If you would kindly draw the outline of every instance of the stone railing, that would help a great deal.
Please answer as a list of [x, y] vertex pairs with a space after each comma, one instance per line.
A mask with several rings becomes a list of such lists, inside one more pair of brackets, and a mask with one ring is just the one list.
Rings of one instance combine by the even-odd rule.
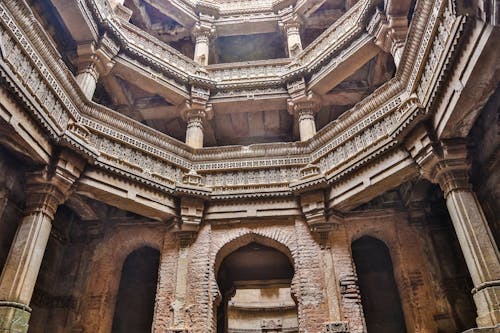
[[[424, 45], [444, 64], [459, 37], [463, 18], [454, 16], [443, 21], [436, 19], [448, 10], [447, 1], [422, 2], [415, 10], [423, 12], [413, 20], [426, 20], [413, 23], [407, 44], [417, 50], [405, 50], [396, 77], [335, 121], [321, 130], [310, 141], [228, 147], [205, 148], [194, 150], [182, 143], [105, 107], [87, 102], [72, 75], [64, 66], [56, 50], [47, 42], [48, 38], [26, 4], [9, 2], [0, 3], [0, 39], [1, 51], [0, 64], [2, 81], [18, 94], [34, 117], [46, 130], [54, 142], [70, 146], [89, 156], [96, 166], [158, 188], [173, 192], [186, 174], [191, 171], [201, 176], [198, 186], [210, 189], [216, 197], [249, 195], [256, 196], [290, 194], [289, 184], [302, 177], [300, 170], [310, 164], [316, 165], [328, 181], [334, 181], [351, 173], [365, 163], [398, 144], [398, 135], [420, 115], [432, 101], [430, 97], [424, 105], [418, 94], [434, 87], [446, 66], [439, 67], [431, 57], [418, 59], [423, 52], [417, 52]], [[430, 67], [437, 74], [431, 79], [419, 80], [415, 67], [426, 68]], [[413, 89], [407, 88], [406, 82], [415, 83]]]
[[[99, 24], [107, 28], [123, 47], [145, 65], [155, 67], [164, 75], [183, 82], [200, 82], [211, 87], [223, 88], [230, 86], [237, 88], [241, 84], [253, 86], [268, 85], [270, 81], [285, 83], [292, 80], [298, 75], [312, 74], [326, 69], [320, 66], [345, 46], [352, 42], [365, 30], [369, 11], [375, 5], [373, 0], [360, 1], [330, 27], [294, 59], [274, 61], [274, 65], [264, 61], [255, 61], [220, 65], [223, 70], [213, 70], [220, 67], [211, 65], [205, 69], [170, 46], [113, 14], [106, 0], [86, 0]], [[206, 74], [205, 70], [209, 71], [210, 75]]]

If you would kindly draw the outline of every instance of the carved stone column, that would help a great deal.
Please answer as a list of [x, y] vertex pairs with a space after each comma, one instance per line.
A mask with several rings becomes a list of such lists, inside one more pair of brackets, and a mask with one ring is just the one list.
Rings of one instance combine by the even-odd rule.
[[297, 14], [293, 12], [293, 7], [289, 6], [279, 11], [281, 18], [279, 25], [282, 31], [285, 33], [286, 37], [287, 49], [289, 57], [294, 57], [302, 51], [302, 44], [300, 36], [300, 29], [302, 25], [302, 20]]
[[299, 133], [301, 141], [306, 141], [311, 138], [316, 134], [315, 115], [319, 109], [319, 105], [315, 102], [311, 101], [302, 101], [294, 104], [294, 110], [296, 114], [298, 121]]
[[27, 195], [25, 216], [19, 226], [2, 273], [0, 280], [0, 332], [19, 333], [27, 332], [31, 310], [29, 306], [51, 229], [51, 224], [58, 206], [64, 202], [70, 192], [71, 186], [83, 170], [84, 162], [75, 156], [69, 155], [61, 155], [54, 166], [45, 168], [41, 171], [30, 174], [27, 179]]
[[187, 145], [193, 148], [203, 148], [203, 136], [204, 138], [203, 129], [203, 122], [206, 116], [205, 110], [190, 110], [186, 112], [185, 117], [187, 122], [186, 137], [186, 141], [185, 141]]
[[210, 95], [210, 90], [205, 88], [193, 85], [191, 88], [191, 93], [190, 100], [186, 101], [184, 106], [181, 110], [181, 117], [187, 122], [186, 137], [186, 144], [193, 148], [202, 148], [204, 140], [204, 124], [206, 124], [206, 120], [210, 120], [213, 116], [212, 107], [208, 102]]
[[92, 42], [85, 44], [81, 44], [77, 46], [78, 62], [78, 71], [76, 79], [84, 95], [90, 100], [91, 100], [94, 94], [97, 84], [100, 75], [107, 75], [114, 65], [112, 58], [118, 53], [119, 47], [105, 34], [98, 44]]
[[87, 99], [91, 100], [94, 94], [99, 76], [95, 63], [97, 57], [94, 55], [90, 55], [86, 60], [81, 62], [78, 67], [78, 72], [76, 77], [76, 81], [77, 81], [83, 93]]
[[430, 180], [439, 184], [444, 193], [448, 209], [470, 274], [474, 285], [473, 296], [478, 312], [477, 323], [479, 327], [493, 326], [500, 323], [500, 255], [492, 236], [486, 218], [475, 194], [472, 189], [468, 176], [470, 165], [467, 159], [467, 149], [462, 139], [441, 141], [438, 145], [432, 145], [427, 135], [422, 135], [418, 140], [414, 140], [409, 150], [412, 155], [421, 166], [424, 176]]
[[194, 61], [204, 66], [208, 65], [209, 56], [210, 40], [215, 34], [215, 29], [211, 23], [207, 21], [199, 21], [193, 29], [192, 34], [195, 40]]
[[302, 46], [300, 34], [301, 22], [297, 15], [292, 15], [294, 16], [289, 16], [285, 18], [280, 22], [280, 26], [286, 35], [287, 47], [289, 57], [293, 57], [302, 51]]
[[468, 174], [470, 165], [467, 160], [467, 151], [464, 143], [449, 142], [442, 145], [443, 151], [443, 157], [436, 165], [432, 172], [433, 179], [439, 184], [444, 193], [448, 209], [464, 255], [474, 285], [473, 294], [478, 313], [477, 322], [479, 327], [493, 326], [500, 323], [500, 256], [492, 236], [485, 216], [476, 195], [472, 190]]

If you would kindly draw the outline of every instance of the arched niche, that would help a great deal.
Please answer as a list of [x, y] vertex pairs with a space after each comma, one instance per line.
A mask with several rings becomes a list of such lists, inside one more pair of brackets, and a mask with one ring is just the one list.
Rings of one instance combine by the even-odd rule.
[[297, 305], [292, 292], [292, 282], [295, 272], [292, 256], [287, 247], [271, 239], [264, 237], [243, 237], [227, 244], [219, 251], [215, 263], [215, 276], [221, 297], [217, 306], [216, 317], [217, 333], [230, 333], [244, 331], [261, 331], [266, 332], [275, 329], [283, 329], [289, 332], [296, 332], [298, 324]]
[[394, 276], [393, 265], [388, 248], [384, 242], [375, 238], [368, 236], [363, 236], [353, 242], [351, 246], [353, 259], [355, 264], [361, 296], [364, 315], [368, 333], [403, 333], [407, 332], [400, 297]]
[[124, 333], [128, 332], [141, 333], [150, 333], [152, 325], [157, 283], [160, 254], [158, 250], [146, 246], [137, 249], [128, 255], [123, 264], [118, 293], [116, 299], [116, 303], [112, 326], [112, 333]]

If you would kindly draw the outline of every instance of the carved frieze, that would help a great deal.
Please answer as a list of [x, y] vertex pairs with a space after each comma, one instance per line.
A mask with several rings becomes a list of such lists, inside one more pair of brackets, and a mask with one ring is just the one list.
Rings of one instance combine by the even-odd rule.
[[[45, 38], [35, 25], [21, 25], [8, 10], [5, 2], [0, 7], [1, 68], [3, 77], [11, 76], [10, 85], [19, 87], [18, 94], [29, 102], [36, 117], [51, 132], [55, 141], [67, 130], [80, 138], [75, 144], [95, 153], [97, 165], [119, 174], [125, 174], [138, 181], [157, 186], [174, 189], [188, 170], [195, 170], [203, 177], [200, 183], [213, 190], [212, 195], [259, 195], [259, 189], [275, 191], [282, 193], [290, 193], [289, 183], [300, 178], [299, 170], [310, 163], [315, 163], [329, 180], [349, 173], [342, 168], [352, 160], [386, 148], [378, 147], [377, 142], [390, 142], [389, 146], [397, 144], [396, 134], [414, 119], [415, 106], [411, 103], [401, 107], [408, 98], [408, 94], [400, 91], [406, 87], [399, 82], [399, 75], [395, 78], [388, 89], [377, 90], [374, 95], [361, 103], [339, 120], [327, 126], [308, 143], [282, 143], [249, 150], [242, 147], [202, 149], [195, 153], [186, 148], [183, 144], [101, 106], [84, 103], [78, 93], [78, 87], [67, 70], [61, 70], [61, 62], [57, 59], [55, 50], [41, 53], [34, 46], [38, 39]], [[451, 41], [449, 27], [456, 24], [445, 3], [438, 1], [433, 4], [424, 3], [417, 10], [430, 12], [426, 27], [417, 27], [423, 32], [412, 39], [419, 37], [426, 45], [433, 41], [435, 58], [443, 59], [449, 56], [450, 49], [437, 46], [436, 39]], [[313, 45], [302, 53], [304, 57], [315, 61], [322, 57], [311, 54], [312, 50], [318, 48], [326, 52], [328, 47], [322, 44], [324, 40], [332, 40], [347, 19], [358, 24], [369, 3], [359, 2], [347, 15], [331, 28]], [[429, 71], [436, 72], [440, 65], [431, 55], [428, 60], [421, 52], [414, 53], [415, 59], [410, 58], [412, 52], [405, 52], [402, 57], [406, 67], [413, 69], [420, 63]], [[159, 42], [149, 51], [168, 60], [170, 53]], [[277, 94], [288, 93], [282, 88], [240, 91], [239, 95], [257, 91], [264, 94]], [[188, 67], [196, 70], [200, 67], [181, 57], [184, 65], [176, 65], [182, 73], [189, 73]], [[142, 36], [133, 43], [149, 49], [150, 36]], [[231, 90], [214, 92], [211, 98], [230, 98]], [[418, 94], [434, 88], [430, 86], [417, 92], [417, 100], [422, 100]], [[22, 10], [27, 15], [29, 9], [18, 6], [9, 10]], [[442, 21], [437, 21], [440, 11], [447, 11]], [[273, 72], [282, 70], [264, 63]], [[410, 87], [416, 79], [412, 73], [410, 77]], [[427, 86], [424, 74], [421, 86]], [[118, 30], [117, 22], [112, 22]]]

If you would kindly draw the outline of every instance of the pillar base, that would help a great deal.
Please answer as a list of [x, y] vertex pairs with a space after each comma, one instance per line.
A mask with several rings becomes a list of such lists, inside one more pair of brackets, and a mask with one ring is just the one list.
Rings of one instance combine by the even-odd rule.
[[490, 327], [493, 325], [497, 325], [500, 321], [500, 285], [498, 285], [499, 281], [495, 281], [491, 282], [485, 283], [486, 287], [478, 288], [473, 289], [473, 298], [477, 308], [477, 315], [476, 322], [479, 327]]
[[23, 304], [12, 302], [0, 301], [0, 333], [27, 333], [28, 331], [29, 321], [31, 313], [31, 309], [27, 306]]
[[500, 332], [500, 324], [493, 327], [474, 328], [465, 331], [462, 333], [496, 333]]

